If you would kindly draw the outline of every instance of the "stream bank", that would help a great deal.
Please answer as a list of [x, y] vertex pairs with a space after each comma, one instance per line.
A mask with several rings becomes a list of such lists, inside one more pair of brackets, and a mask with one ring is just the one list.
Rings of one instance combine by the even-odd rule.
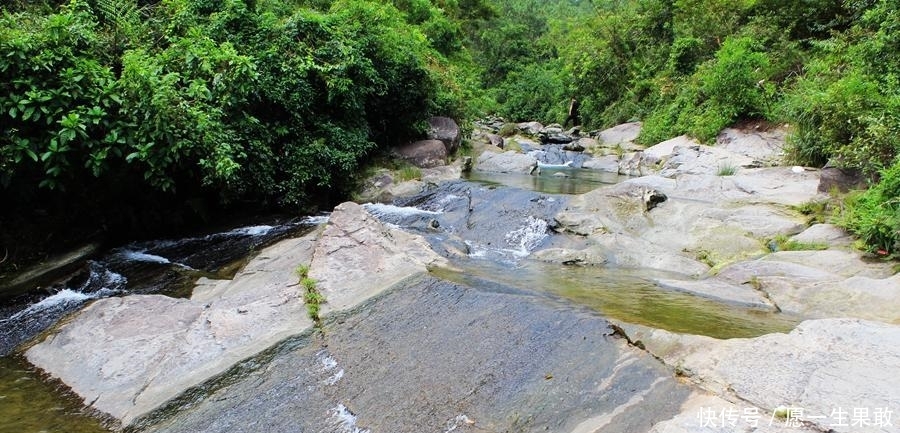
[[[620, 157], [618, 166], [656, 173], [574, 195], [511, 187], [502, 182], [451, 181], [436, 185], [416, 184], [412, 195], [389, 204], [341, 204], [321, 231], [265, 249], [230, 281], [204, 282], [185, 300], [134, 297], [96, 302], [27, 351], [28, 359], [60, 378], [96, 409], [112, 414], [137, 431], [307, 430], [328, 432], [397, 431], [567, 431], [592, 432], [755, 431], [746, 418], [736, 425], [701, 425], [703, 412], [757, 414], [763, 431], [827, 431], [836, 420], [825, 409], [864, 405], [869, 411], [897, 411], [894, 391], [900, 372], [896, 310], [897, 284], [890, 264], [867, 261], [827, 230], [809, 229], [794, 206], [817, 198], [817, 170], [761, 166], [767, 147], [707, 148], [684, 138]], [[305, 263], [327, 300], [324, 327], [318, 331], [304, 318], [295, 268]], [[768, 237], [778, 235], [810, 240], [826, 235], [828, 250], [768, 252]], [[562, 186], [577, 177], [522, 153]], [[834, 431], [896, 432], [873, 418], [862, 428], [835, 426]], [[804, 406], [785, 419], [770, 417], [781, 406]], [[717, 173], [722, 161], [743, 161], [732, 175]], [[149, 301], [160, 305], [151, 318], [141, 315]], [[76, 369], [59, 362], [68, 355], [82, 363]], [[120, 317], [122, 326], [106, 327], [107, 317]], [[859, 340], [861, 350], [848, 350], [846, 342]]]

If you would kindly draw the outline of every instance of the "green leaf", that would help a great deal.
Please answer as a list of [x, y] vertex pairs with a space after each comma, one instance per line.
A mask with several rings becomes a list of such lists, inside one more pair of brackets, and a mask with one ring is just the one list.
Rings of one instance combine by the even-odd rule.
[[16, 118], [18, 113], [17, 109], [18, 108], [14, 106], [10, 108], [8, 113], [12, 118]]

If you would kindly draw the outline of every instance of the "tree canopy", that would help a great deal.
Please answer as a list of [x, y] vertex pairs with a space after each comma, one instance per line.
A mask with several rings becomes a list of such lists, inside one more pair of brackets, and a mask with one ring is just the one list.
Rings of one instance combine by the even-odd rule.
[[345, 197], [366, 160], [381, 150], [421, 134], [427, 117], [448, 114], [464, 124], [477, 115], [496, 114], [511, 120], [563, 121], [569, 97], [577, 96], [586, 128], [599, 128], [637, 119], [645, 123], [639, 140], [647, 145], [685, 133], [709, 143], [722, 128], [745, 118], [791, 124], [790, 155], [797, 164], [850, 166], [883, 183], [850, 205], [859, 211], [844, 222], [877, 250], [900, 251], [897, 197], [890, 183], [897, 176], [900, 123], [900, 18], [896, 0], [81, 0], [8, 1], [0, 13], [0, 186], [5, 201], [27, 207], [43, 201], [86, 202], [147, 194], [184, 199], [203, 194], [221, 203], [255, 203], [296, 209]]

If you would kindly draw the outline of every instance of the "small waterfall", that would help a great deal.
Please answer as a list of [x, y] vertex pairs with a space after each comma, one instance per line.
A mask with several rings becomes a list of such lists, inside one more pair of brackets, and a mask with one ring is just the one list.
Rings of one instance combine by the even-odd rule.
[[533, 248], [539, 245], [539, 243], [548, 237], [548, 226], [547, 222], [541, 219], [530, 216], [525, 219], [524, 225], [506, 234], [505, 238], [508, 244], [513, 247], [516, 254], [522, 257], [527, 256]]
[[250, 253], [276, 241], [294, 235], [327, 221], [327, 215], [295, 219], [281, 224], [262, 224], [245, 226], [196, 237], [138, 242], [114, 249], [95, 261], [90, 261], [78, 272], [48, 288], [37, 288], [31, 292], [10, 300], [0, 307], [0, 356], [6, 356], [20, 344], [36, 336], [66, 315], [79, 309], [91, 300], [134, 293], [158, 293], [177, 296], [188, 296], [196, 278], [203, 275], [221, 278], [231, 277], [219, 270], [236, 271], [236, 266], [228, 266], [246, 258]]
[[333, 426], [339, 428], [341, 433], [370, 433], [370, 430], [366, 429], [360, 429], [356, 424], [357, 420], [357, 416], [352, 413], [344, 404], [338, 404], [337, 406], [331, 409], [330, 414], [335, 423]]
[[[34, 337], [67, 314], [81, 307], [90, 300], [117, 295], [124, 292], [127, 282], [125, 277], [108, 269], [105, 265], [91, 261], [82, 282], [77, 282], [78, 278], [72, 278], [69, 285], [51, 289], [49, 295], [35, 299], [30, 302], [19, 302], [15, 305], [1, 310], [7, 317], [0, 319], [0, 355], [7, 355], [18, 345]], [[29, 298], [35, 298], [32, 294]]]

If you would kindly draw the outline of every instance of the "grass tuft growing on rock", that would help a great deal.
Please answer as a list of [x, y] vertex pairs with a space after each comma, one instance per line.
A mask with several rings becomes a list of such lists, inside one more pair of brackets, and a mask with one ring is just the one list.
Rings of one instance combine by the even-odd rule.
[[513, 123], [506, 123], [499, 129], [498, 134], [502, 137], [510, 137], [517, 134], [519, 130], [517, 125]]
[[730, 162], [725, 162], [718, 165], [717, 176], [731, 176], [735, 174], [738, 168]]
[[829, 249], [827, 243], [810, 242], [800, 242], [795, 240], [791, 240], [787, 235], [781, 234], [770, 239], [765, 243], [771, 252], [784, 251], [798, 251], [821, 250]]
[[417, 180], [422, 178], [422, 173], [420, 168], [410, 165], [405, 165], [398, 170], [397, 175], [399, 181]]
[[314, 322], [316, 327], [321, 327], [321, 320], [320, 315], [321, 305], [326, 302], [325, 298], [318, 290], [316, 281], [308, 276], [309, 270], [309, 265], [301, 264], [296, 268], [296, 272], [300, 279], [300, 285], [304, 288], [303, 300], [306, 306], [308, 317]]

